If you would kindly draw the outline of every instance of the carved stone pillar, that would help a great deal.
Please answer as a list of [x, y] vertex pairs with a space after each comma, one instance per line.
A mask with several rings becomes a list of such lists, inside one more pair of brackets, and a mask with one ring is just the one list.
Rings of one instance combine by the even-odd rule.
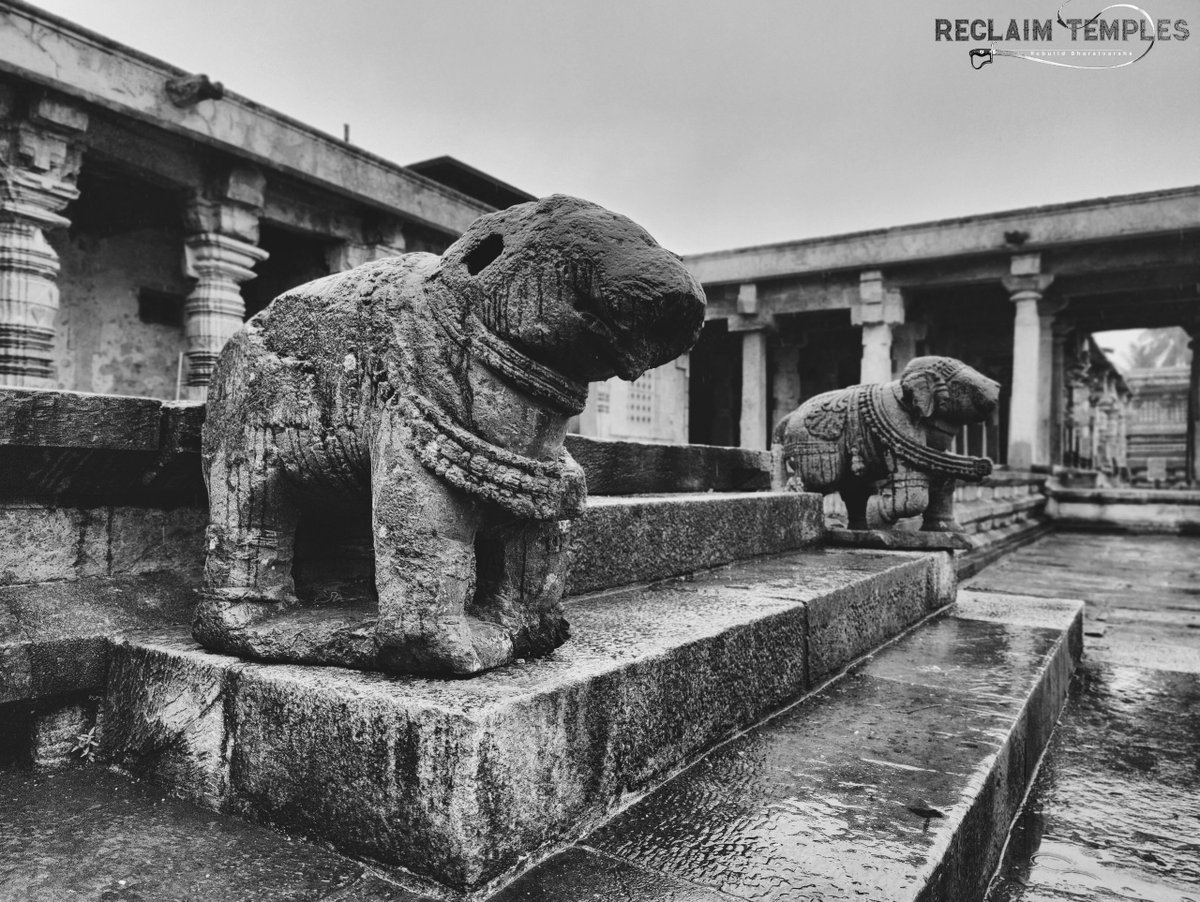
[[252, 170], [235, 170], [205, 191], [194, 196], [188, 208], [186, 218], [189, 233], [185, 240], [185, 272], [198, 281], [184, 304], [184, 322], [187, 368], [187, 396], [192, 399], [203, 399], [217, 358], [226, 341], [241, 327], [245, 317], [245, 305], [240, 292], [239, 284], [255, 277], [253, 266], [269, 255], [255, 245], [258, 235], [258, 217], [261, 212], [263, 177]]
[[888, 382], [893, 378], [893, 328], [905, 322], [903, 298], [898, 290], [885, 288], [881, 271], [866, 271], [860, 275], [860, 303], [850, 311], [852, 324], [862, 326], [862, 354], [860, 370], [860, 383]]
[[75, 185], [82, 153], [76, 141], [88, 125], [85, 112], [47, 96], [27, 100], [10, 87], [0, 85], [0, 384], [22, 387], [55, 387], [54, 354], [55, 321], [59, 303], [57, 280], [60, 267], [58, 255], [46, 240], [44, 230], [67, 227], [70, 223], [60, 212], [79, 195]]
[[1050, 369], [1053, 355], [1052, 324], [1057, 305], [1043, 303], [1044, 295], [1054, 276], [1040, 274], [1040, 257], [1036, 254], [1015, 256], [1012, 265], [1012, 274], [1003, 280], [1015, 307], [1013, 350], [1013, 371], [1010, 408], [1007, 464], [1016, 469], [1027, 469], [1036, 464], [1048, 464], [1050, 460]]
[[1188, 327], [1191, 356], [1186, 429], [1186, 476], [1190, 487], [1200, 483], [1200, 340], [1200, 324], [1193, 324]]

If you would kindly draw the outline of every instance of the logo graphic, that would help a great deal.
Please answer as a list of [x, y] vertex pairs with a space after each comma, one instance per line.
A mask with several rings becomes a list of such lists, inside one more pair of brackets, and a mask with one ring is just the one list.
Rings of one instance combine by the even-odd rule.
[[[1067, 7], [1076, 0], [1062, 0], [1055, 20], [1010, 20], [1006, 29], [1002, 20], [986, 19], [937, 19], [935, 23], [935, 41], [990, 41], [987, 47], [977, 46], [969, 50], [970, 65], [977, 71], [1003, 57], [1066, 69], [1112, 69], [1128, 67], [1145, 58], [1158, 42], [1169, 40], [1186, 40], [1190, 35], [1186, 20], [1155, 19], [1145, 10], [1130, 3], [1115, 3], [1105, 6], [1089, 18], [1069, 18], [1065, 15]], [[1043, 45], [1037, 48], [1003, 49], [1001, 43], [1018, 41]], [[1060, 42], [1053, 45], [1056, 24]]]

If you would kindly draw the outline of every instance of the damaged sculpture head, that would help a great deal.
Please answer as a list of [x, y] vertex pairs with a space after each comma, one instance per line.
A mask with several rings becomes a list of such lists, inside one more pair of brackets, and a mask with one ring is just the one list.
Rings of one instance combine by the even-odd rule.
[[991, 473], [992, 465], [989, 459], [963, 456], [947, 451], [962, 426], [987, 420], [998, 402], [999, 384], [957, 360], [943, 357], [919, 357], [908, 363], [899, 379], [888, 383], [860, 385], [815, 396], [778, 422], [773, 441], [783, 447], [784, 464], [793, 489], [840, 494], [846, 506], [851, 531], [890, 525], [903, 518], [923, 516], [923, 531], [961, 532], [953, 513], [953, 493], [957, 480], [980, 481]]
[[[278, 298], [226, 344], [212, 378], [202, 455], [210, 499], [205, 589], [194, 619], [194, 636], [211, 649], [263, 659], [437, 675], [466, 675], [557, 648], [569, 635], [561, 604], [567, 568], [569, 523], [583, 508], [586, 491], [582, 472], [562, 446], [568, 419], [584, 407], [588, 383], [617, 375], [630, 380], [691, 348], [704, 321], [704, 293], [682, 264], [632, 221], [577, 198], [554, 196], [481, 217], [441, 257], [419, 253], [384, 259], [298, 287]], [[369, 492], [378, 610], [339, 617], [297, 607], [292, 573], [294, 537], [306, 494]]]

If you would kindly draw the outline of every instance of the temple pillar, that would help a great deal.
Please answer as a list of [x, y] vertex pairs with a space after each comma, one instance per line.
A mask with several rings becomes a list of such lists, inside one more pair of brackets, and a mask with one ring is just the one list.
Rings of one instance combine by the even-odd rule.
[[906, 366], [918, 355], [917, 349], [918, 343], [926, 338], [928, 328], [926, 323], [903, 323], [894, 326], [892, 330], [892, 352], [893, 378], [903, 371]]
[[768, 331], [764, 328], [742, 333], [742, 396], [739, 441], [741, 447], [759, 450], [768, 448]]
[[1066, 342], [1073, 333], [1073, 326], [1062, 323], [1055, 323], [1050, 331], [1052, 340], [1050, 376], [1050, 439], [1049, 458], [1052, 463], [1064, 464], [1067, 444], [1067, 386], [1066, 379], [1067, 355], [1065, 349]]
[[1186, 476], [1190, 487], [1200, 484], [1200, 340], [1200, 324], [1192, 324], [1188, 329], [1190, 340], [1191, 356], [1187, 411], [1186, 436]]
[[54, 353], [55, 323], [59, 302], [57, 279], [60, 268], [58, 256], [46, 239], [45, 231], [70, 226], [61, 211], [79, 195], [75, 185], [82, 154], [77, 140], [89, 123], [85, 112], [48, 96], [28, 100], [9, 86], [0, 86], [0, 384], [20, 387], [55, 388]]
[[267, 252], [257, 247], [259, 214], [262, 208], [263, 177], [254, 170], [236, 169], [192, 197], [186, 212], [185, 273], [197, 282], [184, 304], [185, 356], [187, 362], [186, 397], [196, 400], [204, 400], [215, 363], [226, 341], [241, 328], [245, 317], [245, 305], [238, 286], [255, 277], [253, 266], [268, 257]]
[[881, 271], [865, 271], [860, 276], [860, 301], [851, 311], [851, 323], [862, 327], [862, 355], [860, 369], [860, 383], [886, 382], [892, 380], [894, 372], [893, 359], [894, 327], [904, 323], [904, 302], [899, 290], [885, 289]]
[[802, 388], [799, 375], [800, 348], [792, 344], [779, 344], [776, 349], [773, 362], [772, 385], [773, 407], [768, 425], [772, 431], [778, 421], [798, 407], [801, 401]]
[[769, 427], [768, 422], [770, 399], [769, 395], [768, 340], [774, 320], [762, 310], [756, 282], [740, 285], [737, 301], [736, 315], [728, 321], [729, 331], [742, 333], [742, 385], [738, 440], [741, 447], [761, 450], [769, 448]]
[[1028, 469], [1035, 464], [1046, 465], [1050, 462], [1049, 432], [1051, 420], [1050, 380], [1053, 351], [1052, 323], [1059, 305], [1044, 303], [1044, 293], [1053, 280], [1053, 276], [1041, 274], [1039, 254], [1015, 256], [1012, 265], [1012, 274], [1003, 280], [1015, 308], [1013, 347], [1013, 371], [1010, 408], [1007, 464], [1015, 469]]

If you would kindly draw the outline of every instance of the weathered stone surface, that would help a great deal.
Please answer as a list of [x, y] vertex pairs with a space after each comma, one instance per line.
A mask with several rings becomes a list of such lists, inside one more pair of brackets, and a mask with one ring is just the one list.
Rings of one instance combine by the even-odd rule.
[[943, 552], [929, 555], [911, 555], [907, 561], [896, 560], [892, 571], [871, 581], [814, 596], [808, 602], [809, 677], [814, 684], [828, 678], [860, 656], [872, 650], [939, 608], [951, 603], [955, 599], [956, 582], [951, 555]]
[[741, 448], [694, 445], [674, 445], [629, 441], [604, 441], [577, 435], [567, 435], [564, 445], [586, 473], [589, 495], [619, 495], [714, 491], [721, 492], [768, 490], [771, 486], [771, 456], [769, 452]]
[[631, 221], [587, 202], [559, 195], [480, 217], [441, 257], [415, 253], [381, 260], [298, 287], [280, 296], [224, 345], [212, 379], [201, 450], [210, 499], [205, 594], [198, 608], [193, 634], [206, 647], [273, 660], [334, 662], [339, 656], [330, 646], [315, 660], [303, 635], [285, 643], [264, 640], [254, 626], [297, 603], [291, 567], [301, 506], [327, 494], [370, 493], [379, 615], [374, 629], [375, 660], [352, 651], [345, 662], [393, 671], [463, 676], [556, 648], [567, 637], [560, 607], [567, 569], [567, 523], [581, 512], [586, 491], [582, 472], [562, 446], [568, 420], [583, 409], [588, 383], [618, 375], [629, 380], [691, 348], [703, 323], [704, 294], [679, 261]]
[[108, 638], [124, 631], [187, 623], [194, 601], [194, 584], [162, 573], [125, 579], [92, 579], [0, 587], [0, 703], [31, 701], [52, 696], [100, 689], [104, 684], [108, 655]]
[[22, 501], [36, 500], [94, 508], [109, 504], [141, 504], [166, 508], [202, 502], [204, 490], [199, 464], [199, 436], [205, 413], [203, 404], [179, 404], [138, 397], [0, 388], [0, 497]]
[[226, 720], [239, 665], [204, 653], [177, 633], [115, 641], [108, 676], [101, 740], [101, 756], [108, 762], [138, 773], [151, 761], [156, 778], [172, 787], [177, 793], [207, 807], [217, 807], [229, 794], [229, 753]]
[[166, 902], [171, 899], [197, 902], [432, 902], [432, 898], [408, 891], [373, 874], [369, 868], [322, 847], [306, 844], [237, 818], [215, 815], [183, 800], [164, 798], [160, 789], [96, 766], [33, 776], [28, 772], [0, 769], [0, 876], [0, 898], [23, 902]]
[[157, 451], [160, 440], [160, 419], [162, 402], [154, 399], [93, 395], [62, 391], [34, 391], [8, 388], [3, 391], [4, 413], [0, 420], [0, 445], [57, 448], [119, 449], [129, 451]]
[[94, 725], [96, 705], [79, 702], [70, 702], [45, 711], [33, 712], [30, 718], [29, 763], [36, 768], [54, 768], [81, 761], [77, 750], [80, 737]]
[[890, 525], [906, 517], [923, 516], [926, 531], [961, 531], [954, 517], [954, 492], [956, 479], [980, 480], [992, 472], [989, 459], [964, 457], [947, 451], [961, 426], [986, 420], [999, 400], [999, 385], [959, 361], [941, 357], [918, 357], [911, 360], [898, 380], [881, 384], [855, 386], [813, 397], [776, 424], [774, 442], [782, 447], [785, 472], [796, 489], [840, 494], [847, 508], [850, 530], [865, 530], [876, 524]]
[[[838, 636], [839, 650], [813, 649], [835, 639], [834, 629], [811, 630], [811, 608], [829, 595], [851, 600], [857, 589], [871, 600], [848, 618], [903, 624], [925, 615], [929, 586], [945, 583], [944, 562], [932, 555], [822, 551], [744, 562], [691, 578], [577, 600], [567, 607], [574, 638], [545, 658], [509, 665], [461, 682], [283, 665], [262, 665], [202, 652], [181, 637], [129, 638], [114, 650], [113, 679], [106, 704], [122, 726], [105, 729], [105, 751], [124, 766], [201, 798], [217, 787], [212, 803], [336, 844], [342, 850], [398, 864], [459, 889], [477, 888], [520, 867], [526, 857], [563, 842], [698, 752], [784, 703], [811, 685], [808, 662], [815, 654], [831, 669], [861, 653]], [[209, 687], [199, 695], [179, 692], [184, 685]], [[133, 754], [122, 751], [123, 736], [135, 737]], [[838, 622], [828, 610], [818, 622]]]
[[1050, 628], [968, 619], [966, 610], [917, 629], [841, 680], [774, 720], [721, 748], [583, 840], [582, 845], [647, 873], [744, 898], [768, 900], [980, 900], [1040, 752], [1063, 704], [1079, 631], [1079, 605], [1058, 606]]
[[580, 594], [637, 582], [650, 582], [761, 555], [781, 553], [816, 543], [824, 532], [819, 496], [811, 494], [754, 492], [671, 495], [645, 498], [612, 496], [593, 499], [573, 528], [571, 546], [573, 561], [568, 580], [568, 594]]
[[0, 585], [19, 584], [172, 571], [182, 578], [198, 582], [202, 574], [204, 514], [195, 508], [62, 507], [33, 503], [0, 505]]

